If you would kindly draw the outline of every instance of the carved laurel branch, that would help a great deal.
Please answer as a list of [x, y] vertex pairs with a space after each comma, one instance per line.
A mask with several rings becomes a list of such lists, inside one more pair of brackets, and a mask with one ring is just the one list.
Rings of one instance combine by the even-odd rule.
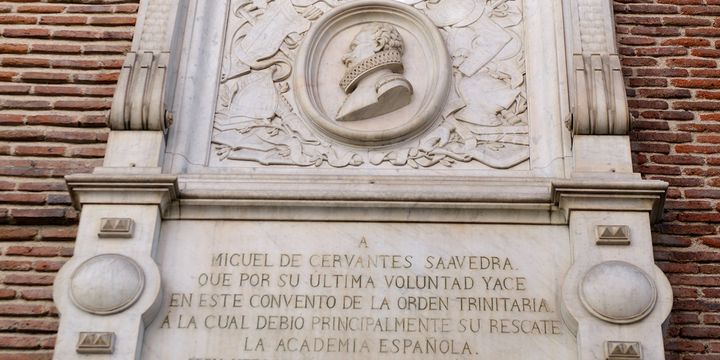
[[[418, 141], [415, 146], [397, 150], [372, 152], [365, 158], [360, 154], [339, 148], [312, 136], [294, 112], [290, 102], [284, 97], [290, 89], [286, 81], [292, 71], [291, 60], [305, 33], [292, 33], [285, 38], [276, 53], [261, 61], [245, 63], [233, 57], [232, 47], [238, 46], [254, 23], [264, 15], [263, 1], [237, 0], [233, 2], [233, 14], [239, 22], [232, 34], [230, 45], [223, 62], [225, 68], [220, 86], [220, 98], [217, 114], [218, 118], [231, 116], [230, 107], [239, 90], [239, 80], [253, 72], [270, 71], [275, 88], [278, 94], [276, 111], [270, 118], [256, 119], [232, 130], [264, 141], [263, 147], [212, 140], [219, 160], [239, 160], [257, 162], [264, 165], [321, 166], [325, 164], [335, 167], [358, 166], [367, 163], [377, 166], [386, 162], [394, 166], [431, 167], [436, 165], [451, 166], [458, 162], [478, 161], [495, 168], [508, 168], [526, 160], [527, 147], [526, 104], [524, 90], [520, 91], [511, 106], [498, 112], [497, 116], [502, 122], [517, 126], [518, 131], [485, 134], [474, 126], [455, 119], [452, 110], [445, 114], [442, 125]], [[337, 6], [335, 1], [300, 1], [303, 6], [293, 3], [294, 9], [306, 19], [314, 22], [322, 13], [318, 5]], [[488, 10], [496, 17], [506, 17], [510, 0], [498, 0], [488, 2]], [[497, 69], [485, 68], [483, 71], [498, 79], [507, 80], [507, 76]], [[502, 159], [488, 154], [501, 152], [509, 147], [513, 149], [508, 159]], [[524, 69], [524, 58], [521, 51], [513, 60], [518, 69]], [[413, 5], [423, 10], [427, 1], [418, 1]], [[253, 156], [242, 155], [246, 151], [254, 152]], [[523, 85], [523, 79], [515, 87]]]

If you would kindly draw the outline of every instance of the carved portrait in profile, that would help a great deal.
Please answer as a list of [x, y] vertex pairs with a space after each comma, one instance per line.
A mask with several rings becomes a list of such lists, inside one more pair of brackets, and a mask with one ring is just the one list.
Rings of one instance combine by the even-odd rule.
[[404, 51], [404, 42], [397, 28], [387, 23], [374, 22], [363, 26], [350, 44], [349, 51], [340, 59], [347, 68], [340, 82], [340, 86], [347, 95], [336, 116], [336, 121], [351, 121], [367, 119], [386, 114], [406, 106], [410, 103], [413, 92], [412, 84], [403, 76], [404, 69], [402, 58]]

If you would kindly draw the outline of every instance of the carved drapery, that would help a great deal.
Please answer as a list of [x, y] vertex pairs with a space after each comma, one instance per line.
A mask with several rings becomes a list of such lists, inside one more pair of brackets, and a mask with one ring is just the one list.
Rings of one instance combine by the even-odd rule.
[[182, 26], [175, 26], [177, 17], [182, 25], [187, 1], [167, 0], [141, 0], [135, 39], [123, 65], [118, 81], [117, 89], [114, 97], [109, 121], [112, 129], [117, 130], [165, 130], [172, 121], [171, 109], [173, 97], [174, 81], [178, 68], [171, 63], [171, 50], [173, 39], [180, 39], [182, 36], [172, 36], [176, 33], [181, 33]]
[[611, 0], [566, 0], [565, 4], [567, 24], [566, 33], [568, 39], [570, 87], [572, 103], [572, 121], [568, 125], [576, 135], [626, 135], [629, 128], [629, 115], [623, 76], [614, 36], [606, 34], [614, 34], [614, 22]]

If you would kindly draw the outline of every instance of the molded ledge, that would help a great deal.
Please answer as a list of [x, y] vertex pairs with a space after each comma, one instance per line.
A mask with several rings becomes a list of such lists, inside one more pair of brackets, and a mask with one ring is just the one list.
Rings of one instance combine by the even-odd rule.
[[557, 180], [553, 182], [553, 200], [565, 213], [567, 219], [571, 211], [576, 210], [619, 211], [640, 211], [649, 213], [651, 221], [657, 222], [661, 219], [668, 183], [662, 181], [648, 180], [600, 180], [571, 179], [567, 180]]
[[377, 221], [393, 221], [495, 223], [529, 223], [564, 224], [572, 210], [621, 211], [647, 211], [655, 222], [661, 216], [668, 184], [660, 181], [625, 179], [565, 179], [543, 180], [485, 178], [472, 177], [452, 179], [441, 177], [413, 177], [409, 176], [377, 177], [358, 176], [333, 178], [333, 182], [321, 181], [316, 176], [298, 177], [231, 176], [187, 176], [140, 174], [78, 174], [65, 177], [76, 207], [81, 208], [83, 204], [158, 204], [166, 219], [211, 219]]
[[75, 208], [81, 209], [84, 204], [121, 204], [142, 205], [155, 204], [159, 206], [163, 214], [170, 204], [179, 198], [177, 176], [156, 174], [118, 175], [108, 174], [74, 174], [65, 177]]

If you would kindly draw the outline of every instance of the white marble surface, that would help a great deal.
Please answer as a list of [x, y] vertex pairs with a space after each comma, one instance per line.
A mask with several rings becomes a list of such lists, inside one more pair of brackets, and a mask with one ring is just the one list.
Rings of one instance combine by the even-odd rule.
[[[159, 231], [160, 216], [157, 205], [98, 205], [86, 204], [83, 208], [74, 255], [72, 259], [64, 265], [54, 283], [54, 300], [60, 313], [60, 326], [53, 356], [54, 360], [91, 359], [126, 360], [136, 359], [142, 346], [142, 336], [148, 320], [154, 319], [161, 292], [161, 275], [156, 264], [151, 256]], [[132, 278], [113, 279], [115, 286], [105, 283], [109, 275], [119, 275], [120, 272], [93, 277], [93, 272], [101, 272], [95, 267], [91, 267], [80, 282], [73, 280], [76, 269], [82, 269], [85, 261], [101, 254], [100, 260], [111, 254], [119, 254], [131, 259], [138, 265], [144, 279], [144, 284], [138, 298], [134, 300], [127, 295], [133, 292], [122, 291], [133, 287]], [[113, 354], [97, 355], [77, 354], [77, 347], [80, 332], [112, 332], [116, 335]], [[135, 237], [131, 239], [99, 239], [97, 235], [101, 218], [112, 216], [129, 217], [135, 220]], [[71, 291], [81, 295], [91, 305], [102, 308], [109, 304], [122, 304], [128, 301], [117, 301], [131, 299], [132, 304], [122, 312], [103, 315], [94, 314], [80, 309], [71, 298]], [[113, 265], [105, 266], [104, 272], [112, 272]], [[96, 295], [96, 299], [88, 298]]]
[[[375, 144], [393, 144], [417, 134], [437, 121], [448, 97], [452, 78], [451, 65], [444, 41], [435, 25], [419, 10], [390, 1], [354, 1], [337, 8], [321, 17], [312, 27], [299, 51], [293, 71], [293, 91], [300, 113], [332, 137], [363, 146]], [[408, 105], [357, 121], [336, 121], [336, 115], [350, 96], [345, 93], [339, 83], [347, 69], [342, 60], [344, 57], [367, 56], [361, 52], [363, 46], [351, 45], [358, 35], [369, 23], [390, 25], [398, 31], [402, 44], [401, 69], [393, 70], [404, 77], [412, 89], [412, 95]], [[361, 83], [352, 95], [361, 89]], [[376, 84], [371, 88], [375, 92]]]
[[[465, 79], [458, 83], [444, 107], [442, 118], [453, 118], [450, 114], [457, 111], [459, 121], [452, 120], [443, 126], [430, 128], [410, 141], [390, 147], [362, 146], [349, 152], [335, 141], [326, 141], [323, 131], [297, 129], [301, 138], [321, 141], [301, 142], [303, 153], [296, 142], [261, 141], [254, 137], [247, 143], [231, 131], [219, 138], [213, 132], [216, 112], [228, 96], [260, 98], [259, 91], [244, 90], [250, 78], [241, 81], [236, 92], [234, 85], [218, 92], [216, 88], [227, 80], [222, 76], [236, 74], [226, 69], [237, 63], [226, 58], [222, 69], [214, 61], [207, 62], [208, 54], [228, 53], [222, 42], [224, 26], [235, 30], [238, 25], [230, 2], [199, 3], [190, 13], [180, 78], [175, 125], [170, 129], [167, 169], [176, 172], [231, 172], [272, 170], [281, 173], [289, 167], [309, 173], [312, 165], [319, 164], [340, 174], [368, 174], [395, 169], [405, 169], [421, 173], [426, 166], [441, 172], [449, 165], [468, 174], [502, 169], [499, 173], [517, 177], [526, 171], [533, 176], [564, 176], [564, 159], [569, 153], [568, 131], [562, 126], [567, 114], [564, 57], [562, 42], [562, 10], [558, 4], [547, 5], [537, 1], [508, 1], [509, 7], [494, 9], [483, 1], [463, 2], [474, 8], [468, 15], [450, 6], [451, 0], [441, 2], [409, 1], [388, 2], [410, 4], [439, 24], [452, 23], [446, 41], [459, 78]], [[523, 121], [498, 127], [492, 117], [475, 116], [486, 110], [507, 106], [504, 100], [514, 91], [521, 91], [527, 99], [527, 110], [521, 110]], [[425, 56], [409, 38], [408, 56], [404, 57], [414, 87]], [[314, 53], [315, 58], [322, 57], [324, 73], [342, 71], [342, 63], [332, 61], [333, 53], [344, 51], [346, 43]], [[478, 54], [492, 53], [496, 42], [502, 44], [503, 39], [511, 39], [494, 61], [498, 66], [486, 66], [478, 73], [472, 72]], [[301, 6], [296, 26], [306, 18], [315, 21], [313, 6], [326, 14], [332, 7], [319, 1], [292, 2]], [[327, 112], [332, 115], [342, 93], [334, 79], [327, 79], [330, 85], [324, 88], [329, 95], [317, 96], [331, 108]], [[421, 155], [439, 145], [454, 144], [447, 140], [459, 136], [465, 139], [466, 148], [443, 147], [429, 162]], [[487, 73], [512, 73], [512, 90], [494, 88], [502, 83]], [[275, 82], [281, 90], [291, 85], [289, 91], [281, 94], [294, 106], [293, 96], [297, 89], [286, 79]], [[386, 117], [382, 122], [369, 127], [397, 129], [392, 124], [405, 123], [402, 117]], [[378, 119], [370, 119], [364, 123], [342, 124], [349, 131], [362, 130]], [[300, 30], [298, 36], [290, 36], [287, 44], [303, 46], [307, 35]], [[436, 162], [447, 149], [460, 155], [448, 162]], [[487, 98], [490, 103], [474, 103], [464, 111], [452, 104], [475, 102]], [[291, 124], [307, 122], [295, 119], [284, 108], [281, 112]], [[197, 96], [198, 91], [217, 100], [217, 107]], [[289, 70], [292, 77], [298, 71], [283, 69], [275, 76], [282, 80]], [[515, 69], [515, 61], [504, 57], [521, 49]], [[282, 53], [294, 60], [295, 50], [288, 51], [283, 44]], [[416, 91], [412, 98], [427, 103], [435, 98], [422, 98]], [[292, 155], [287, 159], [270, 154], [271, 150]], [[231, 44], [233, 31], [226, 33], [225, 44]], [[412, 112], [413, 103], [395, 112]], [[472, 134], [478, 134], [478, 146], [473, 145]], [[416, 84], [421, 93], [425, 84], [421, 81]], [[486, 142], [501, 145], [485, 147]], [[323, 162], [326, 155], [332, 165]], [[496, 26], [504, 27], [507, 31], [499, 31]], [[333, 43], [343, 39], [331, 38]], [[231, 86], [237, 79], [227, 81]], [[288, 146], [269, 146], [281, 143]], [[264, 86], [269, 92], [273, 86]], [[208, 139], [208, 134], [218, 141]], [[227, 23], [215, 19], [226, 19]]]
[[[350, 223], [167, 221], [163, 225], [158, 256], [164, 284], [163, 306], [157, 318], [146, 330], [142, 360], [179, 359], [485, 359], [524, 360], [531, 359], [564, 360], [577, 359], [575, 338], [561, 321], [557, 294], [565, 272], [570, 265], [570, 246], [566, 227], [536, 226]], [[321, 327], [324, 321], [347, 317], [365, 319], [432, 319], [433, 329], [428, 331], [340, 331]], [[265, 308], [261, 304], [267, 296], [286, 296], [311, 295], [337, 298], [336, 308], [305, 308], [304, 302], [278, 308]], [[387, 285], [385, 281], [394, 277], [415, 279], [417, 275], [446, 276], [450, 284], [457, 278], [461, 288], [445, 287], [443, 279], [439, 288], [421, 290]], [[525, 313], [511, 306], [503, 310], [469, 309], [471, 298], [504, 298], [535, 303], [524, 307]], [[242, 254], [252, 262], [246, 266], [212, 266], [213, 256], [220, 253]], [[427, 340], [453, 344], [456, 354], [437, 351], [424, 354]], [[347, 265], [350, 258], [376, 259], [379, 254], [388, 256], [376, 266]], [[299, 327], [304, 320], [303, 329], [268, 329], [282, 326], [281, 318], [272, 316], [294, 317], [292, 323]], [[230, 316], [235, 318], [238, 329], [218, 329], [218, 320], [225, 326]], [[297, 273], [300, 284], [296, 287], [281, 285]], [[345, 283], [346, 276], [362, 277], [362, 289], [355, 283]], [[339, 352], [336, 339], [345, 339], [351, 347]], [[517, 333], [513, 320], [527, 331], [535, 334]], [[303, 338], [311, 343], [309, 350], [300, 351]], [[282, 259], [291, 259], [296, 266], [281, 266]], [[468, 331], [471, 323], [480, 327], [477, 333]], [[325, 344], [324, 350], [315, 351], [316, 342]], [[415, 308], [414, 303], [431, 308], [423, 310]], [[348, 306], [347, 299], [354, 299], [355, 306]], [[387, 298], [387, 308], [382, 305], [382, 298]], [[264, 352], [257, 345], [262, 338]], [[367, 285], [371, 277], [375, 287]], [[197, 326], [190, 325], [192, 315]], [[320, 287], [313, 286], [320, 279]]]

